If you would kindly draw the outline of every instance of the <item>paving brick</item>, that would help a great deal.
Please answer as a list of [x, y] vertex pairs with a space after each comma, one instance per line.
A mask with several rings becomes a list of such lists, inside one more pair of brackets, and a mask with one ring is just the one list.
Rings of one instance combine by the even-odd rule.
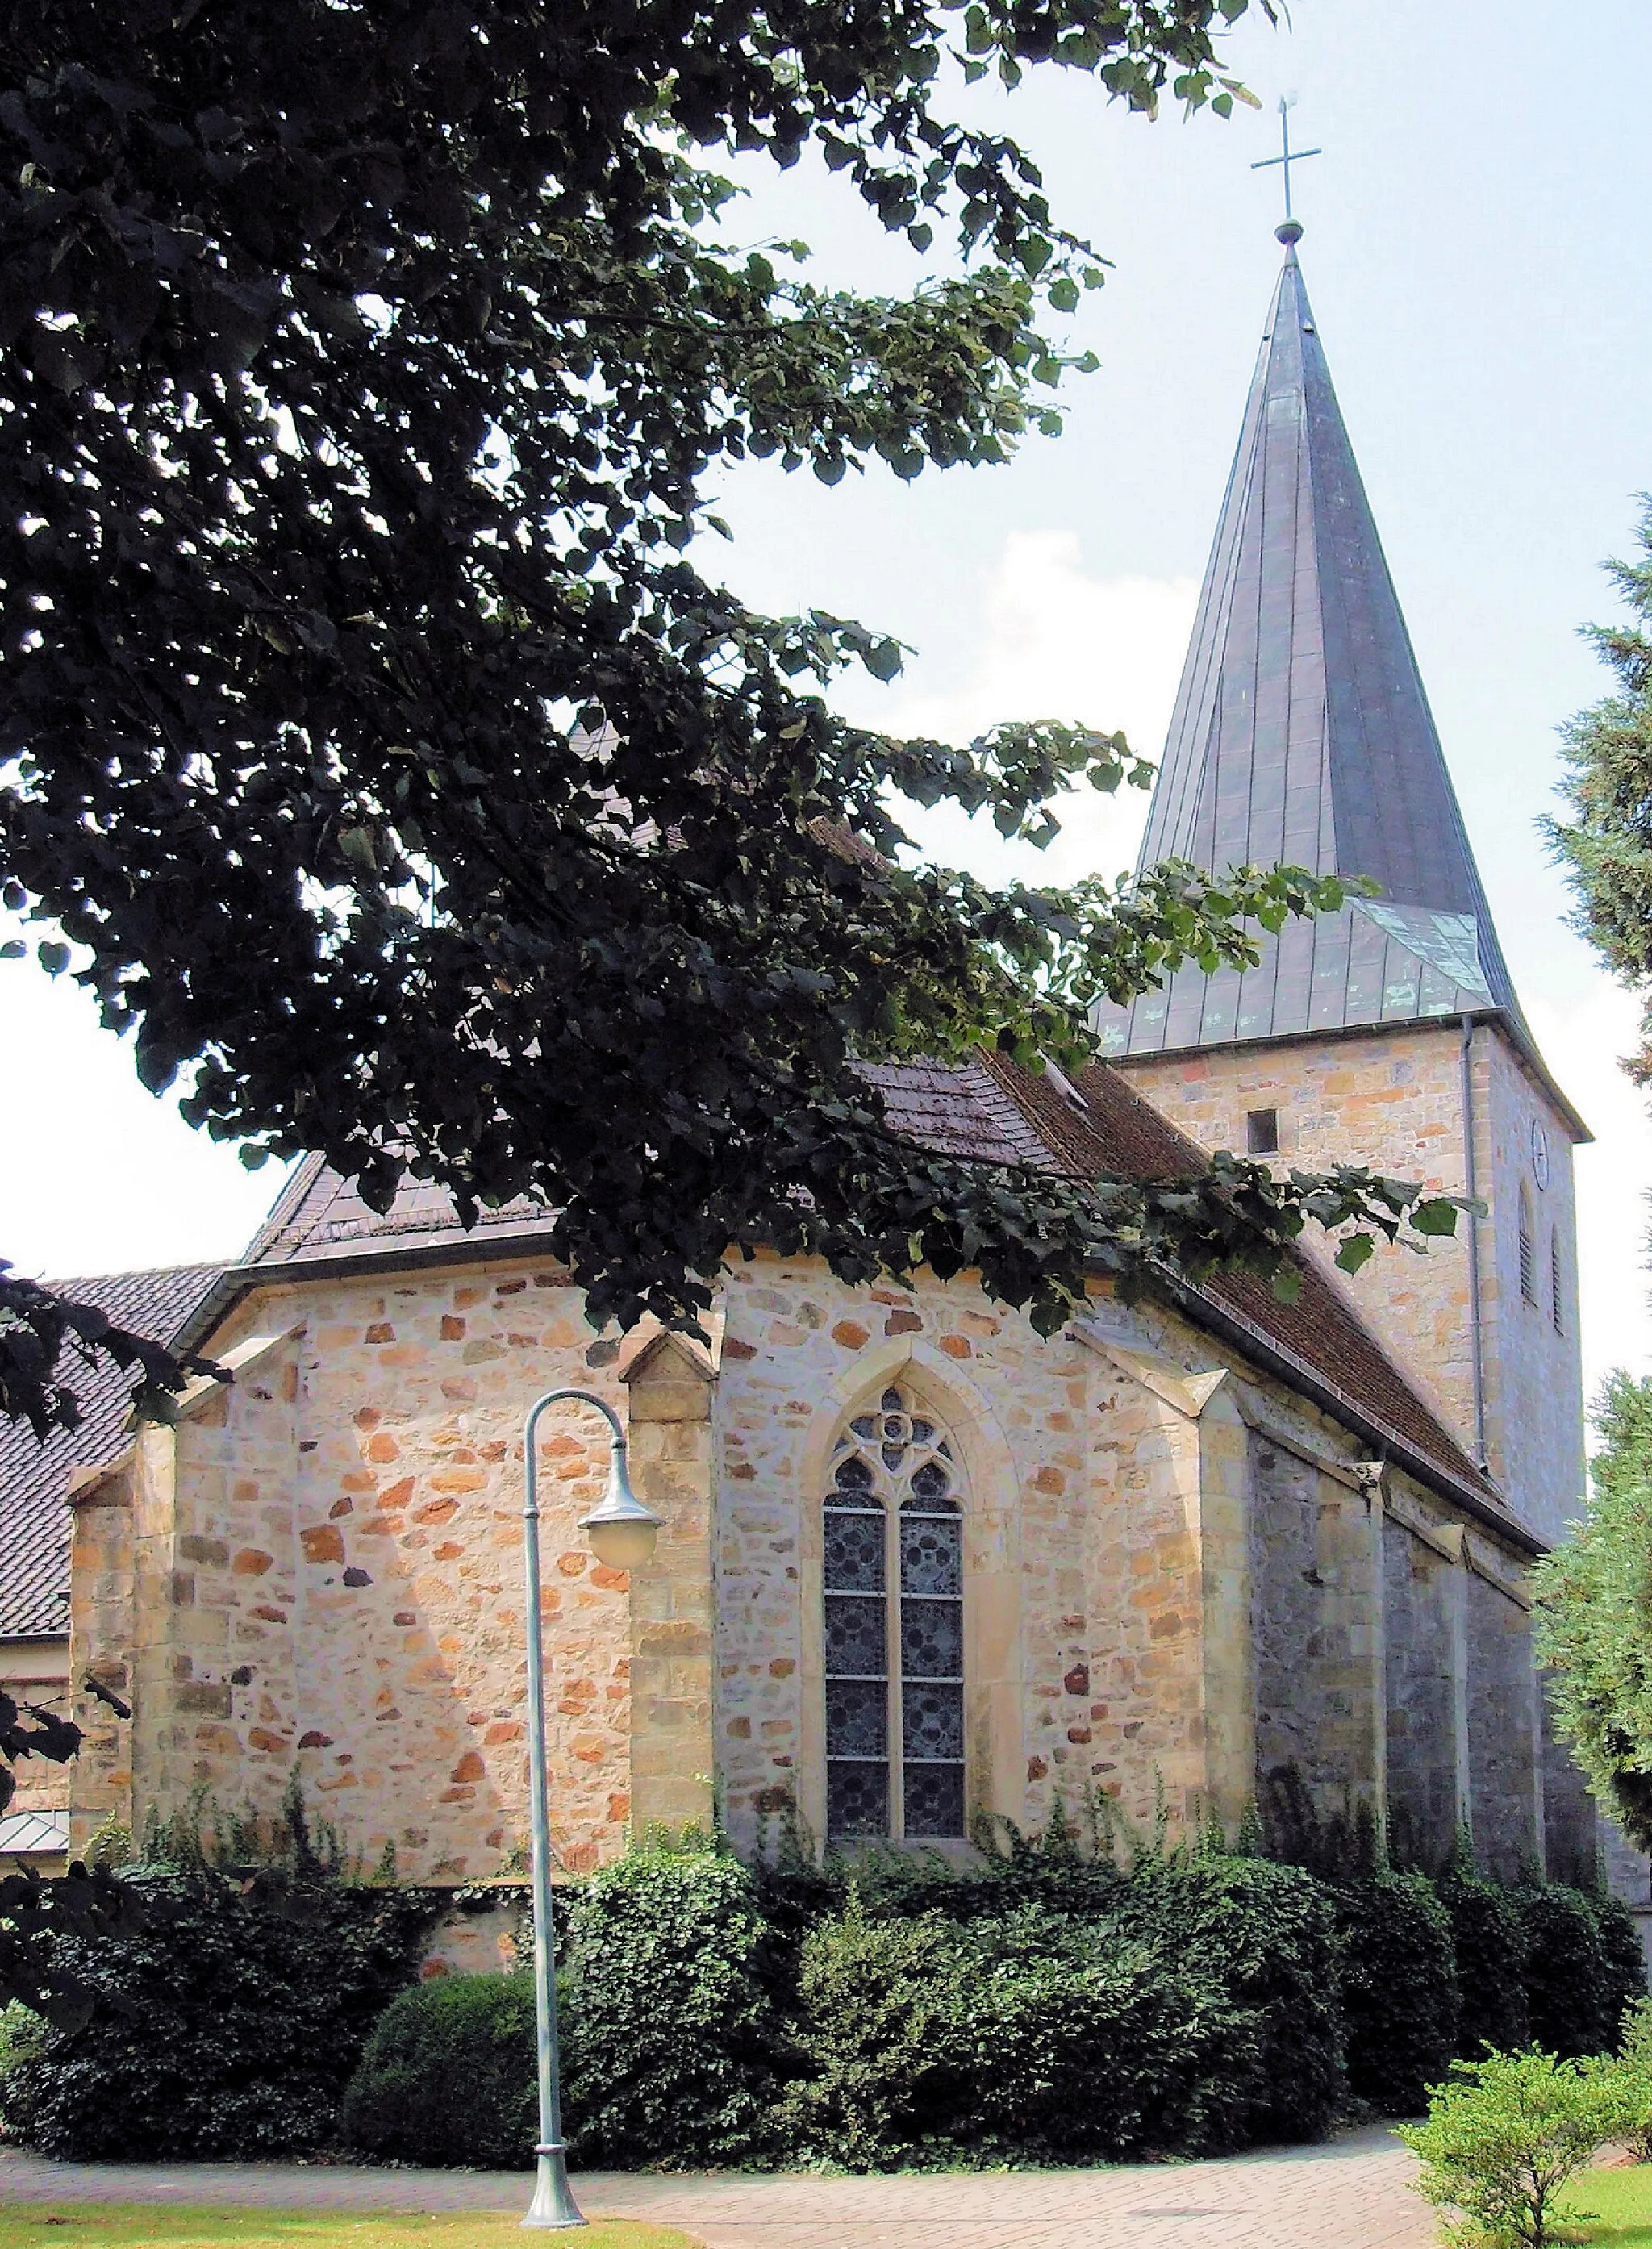
[[[1324, 2146], [1280, 2149], [1208, 2163], [1002, 2174], [953, 2173], [844, 2178], [794, 2175], [576, 2174], [575, 2190], [588, 2215], [628, 2217], [679, 2227], [709, 2249], [1433, 2249], [1438, 2238], [1432, 2215], [1410, 2187], [1415, 2163], [1384, 2127], [1341, 2135]], [[124, 2202], [287, 2209], [439, 2212], [522, 2210], [532, 2189], [527, 2174], [273, 2165], [79, 2165], [0, 2149], [0, 2206]]]

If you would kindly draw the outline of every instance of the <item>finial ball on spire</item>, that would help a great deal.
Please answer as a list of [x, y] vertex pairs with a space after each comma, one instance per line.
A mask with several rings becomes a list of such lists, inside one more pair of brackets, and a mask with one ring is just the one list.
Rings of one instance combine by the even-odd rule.
[[1292, 246], [1303, 237], [1304, 230], [1301, 223], [1292, 218], [1288, 218], [1275, 229], [1276, 237], [1283, 245]]

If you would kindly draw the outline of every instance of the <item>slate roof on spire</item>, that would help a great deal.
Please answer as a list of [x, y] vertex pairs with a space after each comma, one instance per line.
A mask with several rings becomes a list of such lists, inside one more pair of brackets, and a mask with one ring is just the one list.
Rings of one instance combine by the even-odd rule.
[[1212, 871], [1249, 862], [1373, 878], [1380, 894], [1263, 939], [1258, 967], [1208, 975], [1191, 966], [1126, 1008], [1103, 1005], [1097, 1018], [1105, 1049], [1118, 1057], [1463, 1014], [1498, 1014], [1541, 1069], [1496, 936], [1410, 641], [1334, 391], [1296, 255], [1300, 228], [1290, 221], [1278, 231], [1286, 247], [1201, 595], [1139, 864], [1179, 856]]

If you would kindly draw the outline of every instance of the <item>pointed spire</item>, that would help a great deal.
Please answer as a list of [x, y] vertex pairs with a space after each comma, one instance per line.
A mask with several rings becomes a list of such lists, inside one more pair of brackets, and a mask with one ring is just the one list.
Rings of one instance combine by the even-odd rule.
[[1179, 856], [1215, 872], [1246, 861], [1373, 878], [1380, 895], [1266, 939], [1257, 969], [1207, 976], [1190, 968], [1128, 1008], [1103, 1008], [1099, 1028], [1114, 1053], [1139, 1054], [1470, 1012], [1501, 1012], [1529, 1045], [1474, 863], [1416, 662], [1332, 386], [1296, 254], [1302, 226], [1289, 217], [1276, 231], [1285, 250], [1201, 599], [1139, 863]]

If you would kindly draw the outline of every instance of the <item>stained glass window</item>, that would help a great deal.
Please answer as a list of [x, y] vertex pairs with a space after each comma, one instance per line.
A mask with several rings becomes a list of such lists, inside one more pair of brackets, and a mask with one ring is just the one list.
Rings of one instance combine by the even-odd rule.
[[823, 1512], [828, 1833], [834, 1837], [960, 1838], [964, 1832], [962, 1518], [955, 1495], [956, 1468], [949, 1441], [903, 1391], [892, 1386], [847, 1427], [834, 1455]]

